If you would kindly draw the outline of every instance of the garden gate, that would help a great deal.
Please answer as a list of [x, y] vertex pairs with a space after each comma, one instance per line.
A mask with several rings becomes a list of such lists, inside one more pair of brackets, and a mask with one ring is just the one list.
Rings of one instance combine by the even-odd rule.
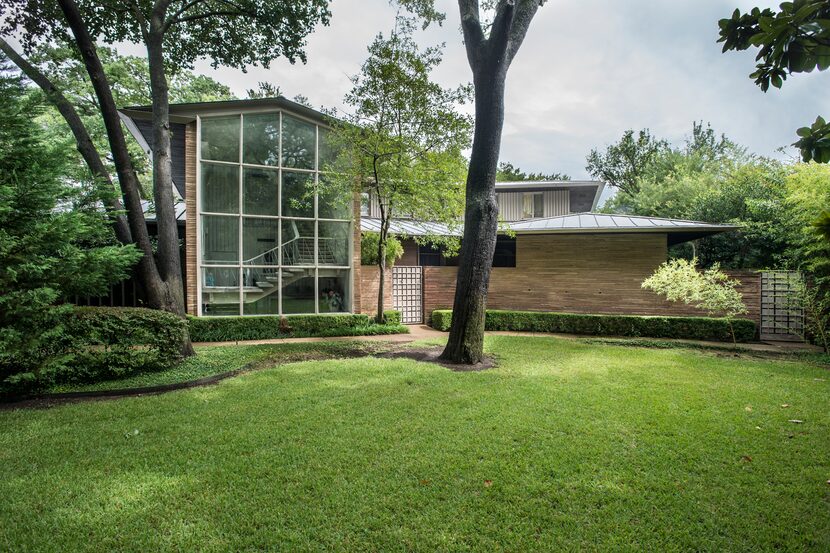
[[796, 300], [796, 292], [801, 279], [800, 273], [793, 271], [769, 271], [761, 273], [761, 323], [760, 336], [761, 340], [795, 341], [803, 339], [805, 320], [804, 310]]
[[393, 308], [401, 312], [401, 323], [406, 324], [419, 324], [423, 322], [422, 282], [422, 266], [394, 266], [393, 271], [393, 282], [392, 286]]

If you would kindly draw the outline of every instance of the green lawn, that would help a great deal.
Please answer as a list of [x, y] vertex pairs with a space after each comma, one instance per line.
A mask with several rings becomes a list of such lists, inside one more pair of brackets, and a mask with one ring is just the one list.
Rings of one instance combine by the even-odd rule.
[[830, 550], [830, 371], [820, 366], [681, 349], [645, 349], [550, 338], [488, 338], [487, 347], [500, 358], [500, 367], [486, 372], [456, 373], [438, 366], [409, 361], [368, 358], [288, 364], [227, 380], [216, 386], [154, 396], [68, 405], [51, 409], [0, 412], [0, 550], [105, 551], [420, 550], [522, 551], [527, 550]]

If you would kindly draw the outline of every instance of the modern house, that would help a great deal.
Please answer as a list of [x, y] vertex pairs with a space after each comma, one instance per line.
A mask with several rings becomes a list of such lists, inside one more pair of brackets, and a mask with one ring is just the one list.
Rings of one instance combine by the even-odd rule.
[[[281, 98], [172, 105], [171, 110], [173, 141], [173, 182], [183, 202], [187, 310], [195, 316], [262, 315], [372, 311], [376, 305], [378, 275], [376, 267], [360, 265], [360, 233], [378, 229], [375, 199], [328, 186], [324, 169], [329, 155], [327, 118], [323, 113]], [[659, 299], [639, 285], [667, 256], [668, 246], [733, 229], [729, 225], [593, 213], [604, 185], [595, 181], [501, 182], [497, 188], [501, 216], [514, 232], [499, 237], [488, 302], [491, 308], [601, 313], [682, 314], [690, 311]], [[457, 261], [412, 239], [420, 235], [451, 231], [429, 222], [396, 220], [392, 230], [403, 237], [406, 251], [389, 280], [387, 305], [402, 310], [405, 322], [425, 322], [433, 309], [451, 307]], [[151, 139], [149, 106], [122, 109], [123, 122], [149, 154]]]

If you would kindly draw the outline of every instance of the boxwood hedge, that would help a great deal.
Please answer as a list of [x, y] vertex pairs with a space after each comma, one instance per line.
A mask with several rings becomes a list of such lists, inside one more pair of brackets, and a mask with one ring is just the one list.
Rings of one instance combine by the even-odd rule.
[[[60, 316], [50, 353], [39, 366], [28, 372], [3, 371], [0, 375], [0, 395], [14, 395], [36, 391], [55, 383], [80, 382], [93, 382], [123, 377], [140, 372], [166, 369], [179, 360], [183, 342], [187, 329], [185, 320], [171, 313], [143, 308], [89, 307], [69, 307]], [[26, 352], [7, 352], [7, 356], [21, 355]]]
[[188, 317], [188, 323], [191, 339], [196, 342], [235, 341], [298, 337], [369, 335], [407, 332], [400, 324], [400, 312], [387, 312], [388, 325], [375, 325], [368, 315], [360, 314], [290, 315], [281, 317], [275, 316], [257, 316], [207, 317]]
[[[728, 321], [722, 318], [653, 316], [576, 314], [566, 313], [487, 310], [485, 320], [485, 329], [493, 331], [522, 331], [617, 336], [690, 339], [699, 340], [732, 341]], [[737, 319], [732, 321], [736, 339], [742, 342], [754, 340], [757, 327], [753, 321], [745, 319]], [[431, 327], [447, 332], [451, 326], [452, 310], [434, 310], [432, 314]]]

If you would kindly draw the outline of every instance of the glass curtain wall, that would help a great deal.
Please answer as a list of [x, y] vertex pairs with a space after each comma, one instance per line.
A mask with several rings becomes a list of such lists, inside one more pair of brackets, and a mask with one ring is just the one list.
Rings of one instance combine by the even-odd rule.
[[345, 187], [337, 187], [327, 179], [324, 171], [328, 162], [327, 129], [283, 112], [207, 117], [199, 118], [200, 148], [198, 193], [199, 221], [199, 267], [201, 283], [201, 316], [262, 315], [347, 312], [351, 309], [352, 215], [352, 192]]

